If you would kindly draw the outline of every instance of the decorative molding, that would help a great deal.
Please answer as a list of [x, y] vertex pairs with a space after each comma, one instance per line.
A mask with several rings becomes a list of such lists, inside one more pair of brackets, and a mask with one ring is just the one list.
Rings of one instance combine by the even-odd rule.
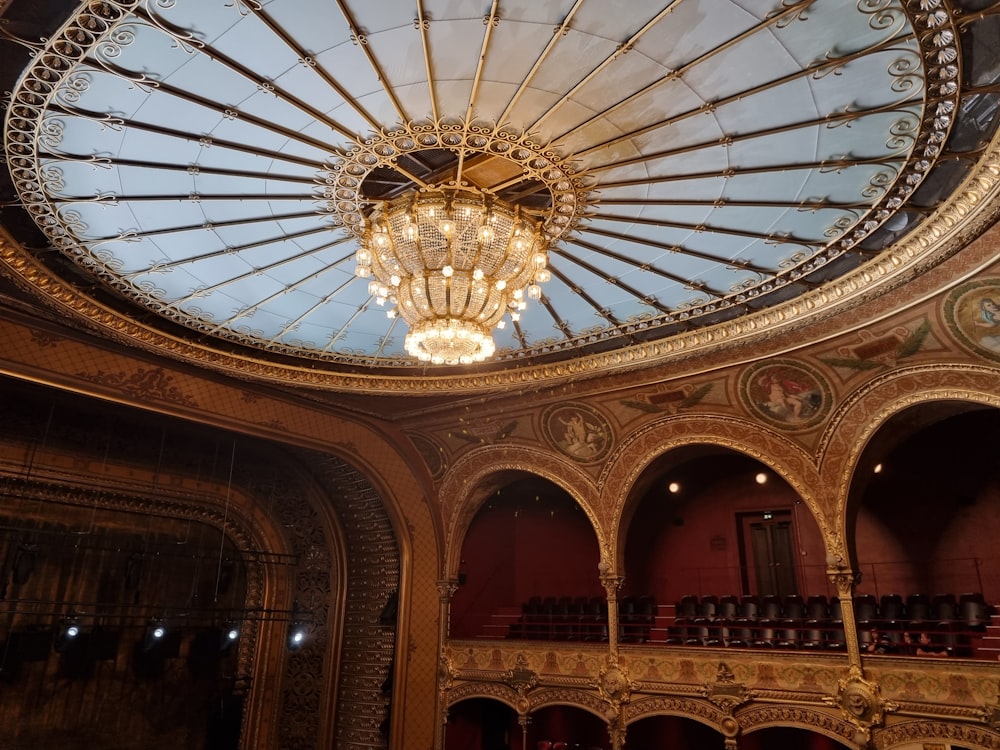
[[839, 706], [843, 717], [857, 728], [858, 732], [868, 737], [873, 727], [883, 724], [886, 712], [898, 710], [898, 704], [892, 701], [883, 700], [878, 683], [866, 679], [858, 666], [852, 665], [846, 678], [840, 680], [838, 695], [834, 698], [827, 699], [829, 704]]
[[735, 717], [739, 723], [741, 730], [744, 734], [770, 727], [782, 726], [798, 727], [823, 734], [846, 744], [864, 746], [866, 739], [858, 730], [854, 724], [823, 709], [791, 705], [762, 705], [754, 704], [738, 711]]
[[916, 743], [942, 741], [948, 744], [961, 745], [965, 747], [974, 747], [980, 750], [1000, 750], [1000, 732], [990, 728], [971, 724], [930, 720], [911, 720], [892, 724], [874, 731], [871, 739], [875, 750], [884, 750]]
[[[752, 700], [753, 693], [746, 685], [737, 682], [732, 671], [725, 662], [720, 662], [715, 682], [705, 684], [704, 691], [709, 700], [727, 714], [732, 715], [736, 708]], [[734, 732], [726, 732], [727, 736], [733, 736]]]

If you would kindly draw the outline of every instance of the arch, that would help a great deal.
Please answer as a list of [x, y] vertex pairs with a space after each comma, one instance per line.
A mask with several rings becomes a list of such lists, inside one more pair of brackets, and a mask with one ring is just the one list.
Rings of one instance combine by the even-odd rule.
[[763, 729], [779, 727], [794, 727], [813, 731], [853, 747], [864, 746], [864, 739], [859, 729], [853, 724], [832, 711], [802, 706], [780, 705], [758, 705], [735, 711], [734, 715], [742, 732], [746, 734]]
[[512, 480], [486, 499], [468, 525], [460, 545], [460, 567], [448, 606], [449, 636], [456, 639], [485, 637], [566, 640], [593, 640], [600, 637], [600, 617], [594, 614], [606, 608], [606, 593], [599, 580], [600, 543], [589, 517], [584, 513], [578, 501], [557, 484], [529, 472], [507, 475]]
[[622, 567], [628, 522], [645, 489], [643, 480], [651, 476], [647, 471], [673, 450], [693, 446], [724, 448], [753, 458], [779, 475], [797, 492], [819, 527], [825, 541], [831, 524], [823, 511], [819, 476], [812, 458], [800, 445], [769, 428], [745, 420], [725, 417], [674, 416], [650, 423], [629, 435], [617, 448], [607, 464], [599, 480], [603, 507], [608, 508], [611, 527], [609, 537], [613, 544], [612, 554], [618, 570]]
[[918, 719], [909, 721], [902, 721], [886, 727], [874, 729], [872, 734], [873, 746], [878, 750], [891, 750], [911, 745], [928, 741], [941, 741], [958, 744], [976, 750], [1000, 750], [1000, 732], [993, 728], [967, 723], [938, 721], [926, 719]]
[[[780, 603], [787, 597], [826, 592], [829, 584], [825, 566], [826, 550], [822, 533], [793, 487], [767, 466], [745, 454], [728, 448], [700, 443], [673, 448], [648, 466], [636, 485], [643, 493], [631, 496], [621, 526], [619, 569], [624, 575], [623, 594], [653, 598], [657, 604], [669, 606], [685, 597], [747, 597], [740, 617], [756, 618], [757, 597], [767, 596], [779, 605], [779, 611], [769, 610], [769, 618], [775, 626], [780, 618]], [[742, 638], [749, 643], [757, 637], [747, 622]], [[737, 618], [735, 610], [726, 617]]]
[[630, 702], [622, 711], [622, 717], [626, 726], [645, 718], [660, 715], [676, 716], [697, 721], [722, 733], [722, 722], [729, 715], [708, 700], [673, 696], [655, 696]]
[[853, 479], [860, 470], [860, 460], [872, 440], [892, 417], [915, 405], [946, 401], [965, 402], [1000, 408], [1000, 372], [985, 366], [920, 366], [892, 372], [871, 380], [844, 400], [833, 415], [819, 445], [819, 482], [834, 489], [832, 516], [836, 524], [830, 531], [838, 562], [847, 567], [854, 565], [852, 531], [849, 526]]
[[[344, 676], [344, 623], [360, 620], [344, 614], [361, 599], [381, 607], [377, 598], [346, 595], [350, 545], [377, 547], [370, 539], [375, 521], [387, 530], [386, 507], [366, 477], [345, 462], [329, 454], [292, 447], [263, 437], [243, 435], [226, 426], [198, 424], [102, 401], [72, 401], [24, 386], [0, 433], [0, 452], [6, 454], [0, 473], [7, 476], [7, 489], [20, 475], [53, 488], [44, 491], [87, 508], [110, 503], [141, 513], [157, 508], [188, 518], [208, 518], [214, 525], [252, 541], [242, 546], [263, 562], [266, 578], [253, 584], [261, 603], [259, 648], [250, 678], [244, 738], [249, 745], [269, 746], [288, 736], [313, 737], [317, 744], [333, 743], [337, 700], [356, 691], [356, 681]], [[287, 654], [286, 628], [296, 601], [310, 611], [314, 636], [299, 652]], [[367, 635], [390, 656], [356, 670], [367, 676], [390, 663], [394, 641], [403, 635], [374, 623]], [[365, 716], [377, 727], [385, 707], [368, 700]], [[60, 414], [41, 431], [46, 410]], [[375, 648], [358, 651], [368, 660]], [[398, 568], [398, 554], [385, 558]]]
[[625, 747], [631, 747], [686, 750], [724, 750], [727, 735], [720, 727], [703, 721], [696, 717], [671, 713], [655, 713], [630, 722], [625, 729]]
[[523, 736], [524, 730], [523, 718], [509, 701], [500, 700], [493, 696], [489, 697], [470, 696], [449, 704], [446, 710], [441, 748], [463, 748], [480, 747], [494, 750], [501, 747], [510, 747], [508, 740], [513, 736], [519, 735]]
[[[93, 478], [64, 463], [62, 448], [33, 448], [32, 463], [35, 476], [10, 471], [7, 467], [0, 473], [6, 491], [42, 503], [125, 512], [141, 517], [160, 516], [172, 519], [198, 521], [214, 527], [238, 542], [243, 551], [262, 550], [277, 557], [293, 554], [293, 546], [279, 523], [257, 511], [255, 498], [240, 487], [229, 487], [203, 479], [197, 487], [176, 488], [170, 481], [171, 471], [160, 467], [155, 473], [136, 470], [136, 465], [105, 460], [106, 485], [96, 489]], [[264, 745], [278, 741], [280, 725], [276, 714], [280, 707], [274, 699], [286, 683], [284, 643], [285, 634], [275, 620], [249, 621], [241, 630], [238, 659], [240, 668], [251, 680], [242, 733], [245, 743]], [[295, 590], [293, 582], [273, 565], [249, 565], [245, 607], [263, 612], [290, 611]], [[331, 685], [318, 685], [318, 690], [326, 692]], [[29, 446], [30, 441], [19, 441], [13, 445]], [[11, 449], [12, 443], [5, 443], [0, 450]], [[324, 675], [315, 675], [314, 682], [321, 682]]]
[[609, 705], [595, 693], [567, 687], [559, 688], [542, 688], [532, 691], [529, 695], [529, 714], [543, 708], [561, 705], [583, 710], [605, 721], [609, 718]]
[[500, 702], [521, 713], [526, 706], [524, 698], [514, 689], [504, 684], [479, 682], [463, 683], [444, 692], [444, 705], [446, 709], [466, 700], [479, 698], [495, 700]]
[[[473, 518], [488, 497], [513, 479], [531, 474], [546, 479], [567, 492], [586, 514], [597, 538], [603, 556], [607, 548], [606, 537], [597, 513], [597, 496], [590, 477], [571, 463], [557, 459], [553, 454], [536, 449], [506, 446], [489, 446], [467, 453], [449, 469], [440, 489], [441, 513], [446, 530], [446, 556], [442, 578], [457, 578], [462, 545]], [[531, 471], [525, 471], [524, 466], [531, 466]]]

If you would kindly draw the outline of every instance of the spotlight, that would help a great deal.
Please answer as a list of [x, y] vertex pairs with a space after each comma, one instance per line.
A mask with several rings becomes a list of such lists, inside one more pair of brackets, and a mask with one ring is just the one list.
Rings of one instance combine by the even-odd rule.
[[755, 475], [755, 482], [761, 485], [767, 483], [768, 477], [765, 472], [760, 472]]
[[220, 629], [215, 631], [217, 640], [218, 652], [224, 654], [229, 652], [232, 647], [238, 640], [240, 636], [240, 623], [236, 622], [230, 622], [223, 625]]
[[166, 626], [162, 621], [156, 620], [151, 620], [147, 628], [143, 645], [146, 651], [150, 651], [164, 643], [169, 631]]
[[678, 482], [674, 481], [669, 483], [667, 487], [668, 491], [672, 494], [676, 494], [679, 493], [681, 488]]
[[55, 650], [60, 653], [64, 653], [72, 649], [79, 640], [81, 640], [82, 630], [78, 622], [74, 619], [67, 619], [62, 622], [56, 636], [55, 645]]
[[289, 651], [297, 651], [303, 646], [306, 640], [306, 631], [305, 626], [299, 623], [294, 623], [290, 629], [288, 635], [287, 643]]

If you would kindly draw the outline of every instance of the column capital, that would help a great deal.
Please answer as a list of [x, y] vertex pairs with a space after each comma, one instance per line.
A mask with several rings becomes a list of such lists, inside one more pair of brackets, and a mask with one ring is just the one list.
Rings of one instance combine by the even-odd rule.
[[602, 574], [600, 577], [600, 582], [605, 589], [609, 599], [615, 599], [625, 580], [624, 576], [622, 576], [611, 574]]
[[460, 585], [458, 579], [443, 579], [435, 582], [438, 592], [440, 601], [444, 603], [450, 603], [451, 599], [457, 591]]
[[851, 597], [855, 586], [859, 585], [861, 578], [861, 573], [846, 568], [838, 567], [827, 569], [827, 574], [829, 579], [837, 589], [838, 595], [842, 600], [846, 597]]

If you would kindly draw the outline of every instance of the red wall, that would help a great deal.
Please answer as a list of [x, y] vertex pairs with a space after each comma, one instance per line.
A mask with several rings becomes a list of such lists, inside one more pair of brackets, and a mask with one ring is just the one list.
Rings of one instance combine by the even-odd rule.
[[887, 593], [947, 593], [982, 592], [988, 601], [1000, 602], [1000, 572], [996, 541], [1000, 536], [1000, 477], [995, 435], [1000, 434], [1000, 411], [988, 410], [957, 415], [921, 430], [883, 457], [875, 457], [883, 463], [883, 471], [869, 478], [857, 514], [854, 543], [862, 579], [859, 591], [880, 595]]
[[737, 460], [734, 474], [726, 460], [713, 458], [689, 469], [689, 473], [679, 479], [682, 491], [673, 495], [665, 488], [671, 476], [664, 477], [643, 499], [630, 524], [625, 557], [627, 590], [633, 594], [653, 593], [658, 603], [673, 603], [685, 594], [716, 595], [751, 593], [741, 589], [738, 513], [788, 510], [793, 520], [799, 561], [798, 582], [801, 594], [827, 593], [828, 587], [825, 571], [825, 554], [820, 533], [808, 509], [788, 485], [770, 471], [766, 484], [756, 484], [754, 477], [762, 468]]
[[586, 515], [570, 497], [542, 479], [508, 487], [481, 508], [471, 524], [462, 548], [464, 582], [453, 597], [451, 607], [451, 635], [455, 637], [475, 636], [492, 613], [511, 608], [519, 609], [531, 596], [605, 596], [598, 578], [599, 549], [595, 533]]

